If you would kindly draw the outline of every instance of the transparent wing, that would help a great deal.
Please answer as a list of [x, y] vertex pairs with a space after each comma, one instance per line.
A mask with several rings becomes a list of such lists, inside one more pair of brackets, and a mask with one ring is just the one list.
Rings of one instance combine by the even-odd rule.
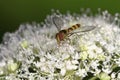
[[81, 26], [79, 30], [76, 30], [70, 33], [69, 32], [70, 36], [75, 33], [86, 32], [93, 30], [97, 27], [95, 26]]
[[81, 32], [85, 32], [93, 30], [97, 27], [95, 26], [81, 26], [80, 29]]
[[53, 22], [58, 30], [59, 32], [61, 29], [61, 28], [63, 25], [64, 24], [62, 19], [60, 18], [62, 17], [56, 16], [55, 16], [52, 18]]

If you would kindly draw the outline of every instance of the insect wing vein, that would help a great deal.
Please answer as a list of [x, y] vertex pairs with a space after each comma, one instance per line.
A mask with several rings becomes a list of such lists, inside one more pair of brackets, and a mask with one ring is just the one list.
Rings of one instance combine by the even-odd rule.
[[73, 30], [75, 31], [68, 33], [71, 34], [71, 35], [75, 33], [87, 32], [95, 29], [97, 27], [95, 26], [82, 26], [82, 27], [76, 30]]
[[53, 18], [53, 22], [58, 30], [59, 32], [61, 29], [61, 28], [63, 25], [64, 24], [62, 19], [58, 16], [54, 16]]

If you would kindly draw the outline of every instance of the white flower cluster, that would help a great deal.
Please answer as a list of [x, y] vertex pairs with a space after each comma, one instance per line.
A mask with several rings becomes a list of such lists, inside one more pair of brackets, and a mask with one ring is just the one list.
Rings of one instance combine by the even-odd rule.
[[[47, 17], [44, 24], [40, 24], [40, 25], [35, 23], [31, 24], [25, 24], [21, 25], [19, 29], [16, 32], [12, 33], [6, 33], [3, 39], [3, 43], [0, 44], [0, 79], [7, 80], [98, 80], [96, 79], [105, 80], [119, 80], [120, 78], [120, 42], [119, 13], [114, 16], [112, 16], [106, 11], [93, 15], [87, 11], [85, 12], [80, 13], [82, 14], [73, 14], [68, 13], [64, 15], [60, 13], [55, 13], [51, 15], [47, 16]], [[83, 32], [81, 32], [80, 33], [81, 28], [79, 28], [73, 31], [73, 35], [69, 36], [66, 40], [61, 42], [61, 45], [58, 45], [56, 40], [55, 37], [56, 33], [58, 32], [56, 26], [53, 24], [52, 17], [56, 15], [57, 15], [61, 16], [64, 23], [62, 29], [66, 29], [71, 26], [75, 24], [79, 24], [82, 26], [88, 26], [89, 29], [91, 26], [95, 26], [95, 29], [89, 31]], [[78, 33], [75, 33], [76, 30], [79, 31]]]

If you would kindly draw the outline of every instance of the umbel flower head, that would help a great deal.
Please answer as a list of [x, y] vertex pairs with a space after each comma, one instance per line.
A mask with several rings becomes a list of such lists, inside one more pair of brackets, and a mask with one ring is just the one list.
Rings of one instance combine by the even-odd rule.
[[[106, 11], [101, 11], [99, 12], [95, 15], [93, 15], [91, 11], [89, 12], [88, 13], [89, 9], [87, 10], [77, 14], [72, 14], [68, 13], [66, 14], [62, 14], [58, 12], [54, 12], [52, 15], [48, 15], [44, 23], [40, 24], [24, 24], [20, 25], [20, 27], [16, 32], [12, 33], [6, 33], [4, 36], [3, 41], [0, 45], [0, 79], [7, 80], [94, 80], [98, 79], [103, 80], [119, 80], [120, 78], [120, 40], [119, 15], [117, 12], [114, 17]], [[55, 36], [58, 31], [55, 24], [53, 22], [53, 17], [57, 15], [61, 17], [62, 21], [63, 21], [62, 28], [63, 29], [67, 29], [72, 26], [76, 24], [80, 24], [81, 26], [81, 27], [75, 30], [73, 30], [73, 34], [67, 38], [63, 41], [60, 42], [60, 46], [57, 42]], [[95, 26], [95, 28], [89, 31], [85, 31], [85, 32], [80, 31], [82, 26], [89, 26], [87, 27], [90, 28], [91, 26]]]

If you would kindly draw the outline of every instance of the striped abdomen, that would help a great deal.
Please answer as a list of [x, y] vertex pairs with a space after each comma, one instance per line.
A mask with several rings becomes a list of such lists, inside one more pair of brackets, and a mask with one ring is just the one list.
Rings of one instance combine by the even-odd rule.
[[74, 25], [66, 30], [68, 30], [68, 34], [69, 33], [74, 30], [80, 27], [80, 24], [76, 24]]
[[64, 30], [58, 31], [60, 32], [56, 34], [56, 39], [59, 45], [61, 40], [62, 41], [63, 41], [69, 33], [76, 29], [80, 27], [80, 24], [76, 24], [71, 27], [67, 29], [62, 29]]

